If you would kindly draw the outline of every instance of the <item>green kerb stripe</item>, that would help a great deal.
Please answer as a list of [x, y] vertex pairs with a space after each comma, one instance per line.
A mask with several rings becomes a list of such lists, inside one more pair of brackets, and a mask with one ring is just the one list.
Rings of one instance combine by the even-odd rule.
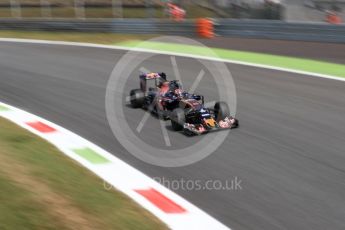
[[8, 111], [10, 109], [4, 106], [0, 105], [0, 111]]
[[73, 152], [74, 152], [91, 163], [96, 164], [102, 164], [107, 163], [110, 161], [108, 160], [93, 150], [89, 148], [84, 148], [82, 149], [74, 149]]

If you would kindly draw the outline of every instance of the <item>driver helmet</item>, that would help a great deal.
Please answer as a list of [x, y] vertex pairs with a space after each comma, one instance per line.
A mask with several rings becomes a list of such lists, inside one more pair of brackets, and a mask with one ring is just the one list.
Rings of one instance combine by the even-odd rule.
[[170, 81], [169, 84], [169, 89], [171, 92], [175, 92], [177, 89], [180, 89], [180, 83], [179, 85], [178, 81], [174, 80], [175, 81]]

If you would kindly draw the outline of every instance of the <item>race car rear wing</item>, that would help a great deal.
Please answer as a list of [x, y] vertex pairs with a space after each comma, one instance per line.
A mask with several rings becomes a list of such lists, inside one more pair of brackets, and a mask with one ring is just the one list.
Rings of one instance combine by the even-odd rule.
[[152, 80], [162, 77], [157, 73], [143, 73], [145, 74], [141, 74], [140, 77], [141, 78], [145, 78], [145, 80]]
[[140, 87], [143, 92], [145, 92], [147, 91], [146, 86], [147, 85], [146, 82], [148, 80], [155, 80], [155, 85], [158, 86], [160, 82], [165, 81], [166, 81], [166, 74], [162, 72], [163, 73], [141, 73], [139, 77], [140, 81]]

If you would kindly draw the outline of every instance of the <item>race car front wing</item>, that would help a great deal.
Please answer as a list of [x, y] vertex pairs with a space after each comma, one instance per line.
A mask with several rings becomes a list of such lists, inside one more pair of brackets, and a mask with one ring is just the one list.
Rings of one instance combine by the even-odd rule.
[[185, 123], [184, 125], [184, 129], [183, 129], [186, 134], [193, 135], [199, 135], [212, 131], [220, 130], [225, 129], [231, 129], [236, 128], [240, 125], [239, 124], [237, 119], [232, 117], [226, 117], [226, 118], [217, 122], [215, 122], [215, 124], [211, 126], [207, 121], [203, 122], [203, 124], [195, 124]]

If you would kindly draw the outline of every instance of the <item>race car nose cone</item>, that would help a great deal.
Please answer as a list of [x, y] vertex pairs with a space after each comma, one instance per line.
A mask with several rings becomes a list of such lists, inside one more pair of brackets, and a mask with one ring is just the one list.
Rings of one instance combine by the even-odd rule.
[[206, 125], [211, 128], [213, 128], [217, 125], [216, 124], [215, 120], [211, 118], [212, 119], [206, 119], [204, 120]]

